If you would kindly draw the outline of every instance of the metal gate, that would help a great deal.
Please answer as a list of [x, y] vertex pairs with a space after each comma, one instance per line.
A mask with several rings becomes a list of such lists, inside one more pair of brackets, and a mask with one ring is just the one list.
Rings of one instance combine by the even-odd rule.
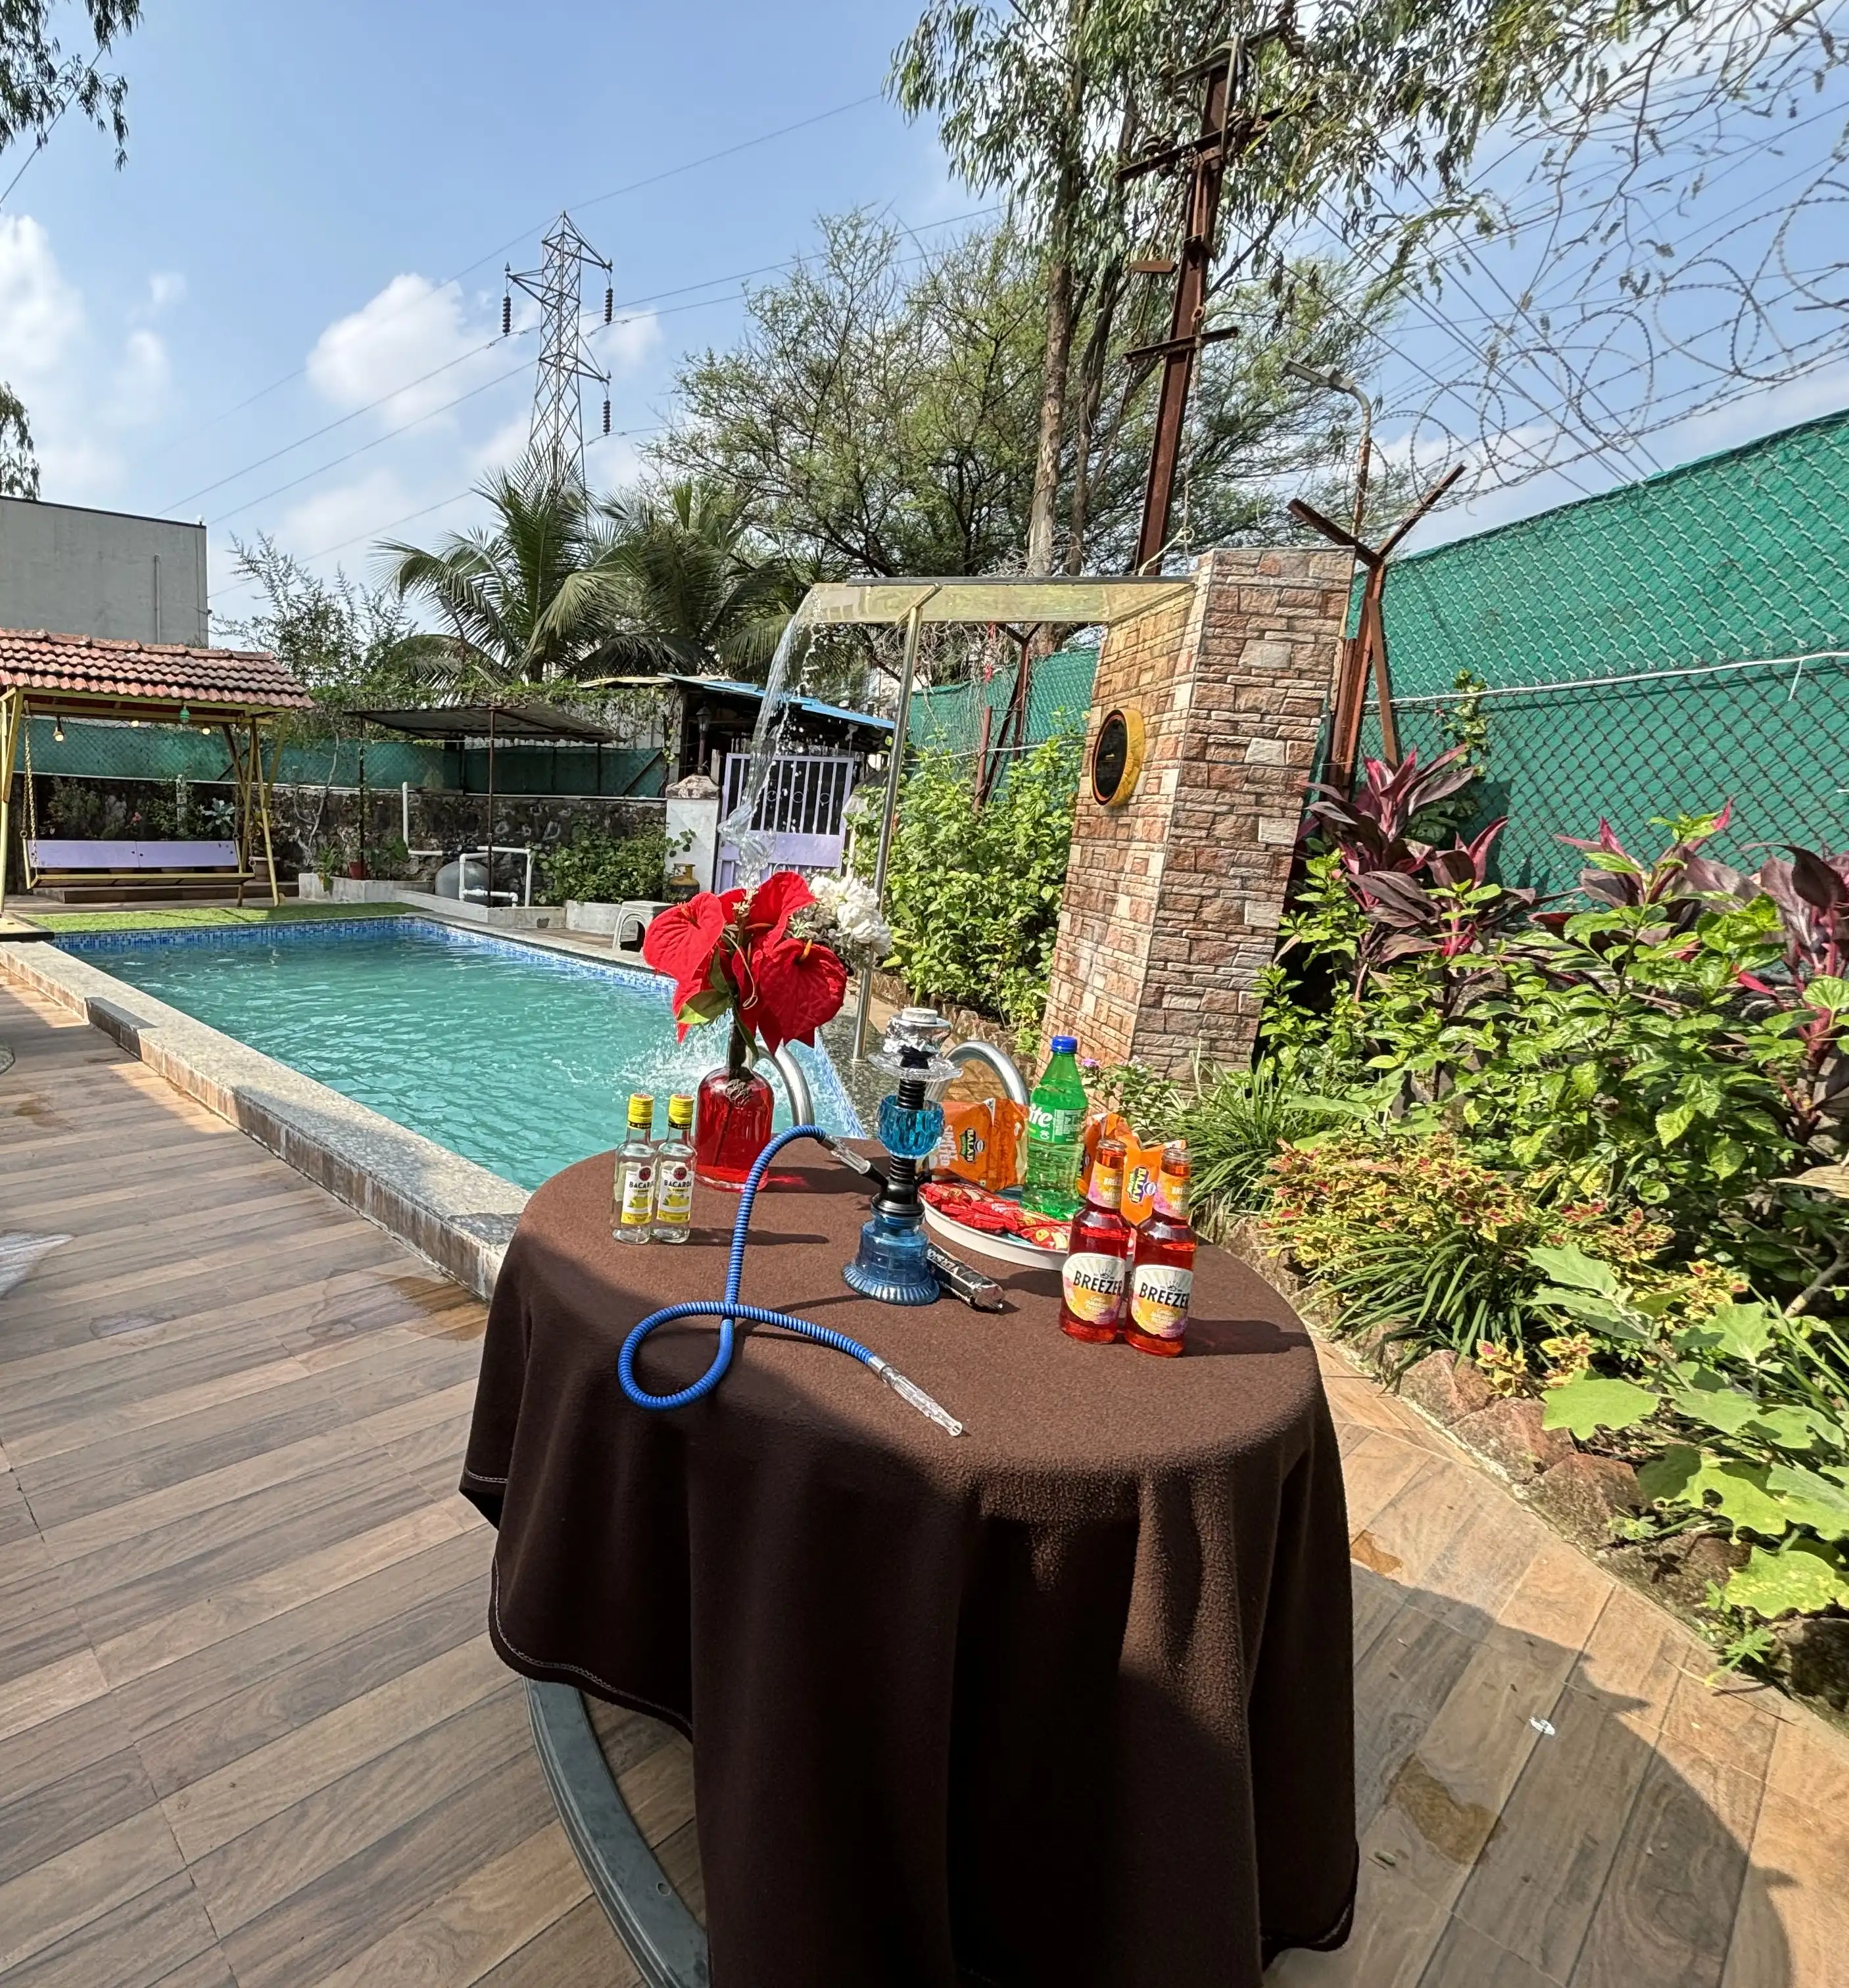
[[[752, 827], [770, 838], [771, 860], [775, 867], [814, 871], [835, 870], [841, 862], [846, 838], [843, 816], [858, 776], [860, 760], [852, 754], [788, 754], [777, 757], [753, 815]], [[741, 752], [726, 755], [723, 769], [721, 820], [726, 819], [740, 803], [745, 788], [751, 756]], [[716, 887], [720, 892], [734, 887], [738, 853], [728, 840], [719, 848]]]

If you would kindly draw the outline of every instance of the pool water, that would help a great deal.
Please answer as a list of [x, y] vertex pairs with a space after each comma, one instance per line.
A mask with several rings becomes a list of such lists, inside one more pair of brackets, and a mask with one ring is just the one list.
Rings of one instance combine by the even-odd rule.
[[[359, 921], [332, 932], [323, 925], [64, 937], [64, 950], [530, 1190], [565, 1165], [621, 1141], [628, 1094], [645, 1090], [657, 1098], [657, 1131], [665, 1131], [667, 1096], [689, 1090], [725, 1054], [723, 1024], [696, 1029], [677, 1046], [667, 986], [649, 972], [576, 959], [430, 922], [393, 920]], [[821, 1124], [829, 1131], [857, 1134], [859, 1123], [826, 1054], [798, 1047]], [[791, 1122], [774, 1069], [779, 1128]]]

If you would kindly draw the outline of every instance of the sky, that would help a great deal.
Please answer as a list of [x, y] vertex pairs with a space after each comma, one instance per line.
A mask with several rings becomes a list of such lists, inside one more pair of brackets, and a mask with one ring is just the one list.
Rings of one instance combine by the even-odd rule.
[[[612, 374], [612, 430], [587, 457], [594, 485], [620, 485], [669, 405], [677, 365], [741, 327], [743, 284], [814, 247], [817, 215], [866, 204], [919, 231], [942, 230], [988, 204], [953, 179], [928, 127], [909, 127], [879, 94], [891, 52], [913, 22], [917, 0], [808, 0], [774, 11], [713, 0], [703, 9], [460, 0], [311, 0], [256, 7], [227, 0], [147, 0], [146, 22], [119, 51], [129, 86], [129, 159], [118, 173], [107, 139], [67, 117], [0, 204], [0, 370], [29, 405], [49, 499], [207, 522], [215, 616], [231, 624], [256, 601], [235, 573], [233, 541], [265, 532], [320, 570], [373, 573], [381, 532], [428, 543], [479, 514], [471, 486], [525, 441], [536, 343], [530, 331], [499, 343], [503, 264], [534, 268], [545, 225], [564, 208], [612, 264], [617, 321], [593, 345]], [[1418, 543], [1433, 544], [1849, 404], [1849, 367], [1832, 363], [1791, 386], [1698, 416], [1650, 442], [1482, 493], [1423, 526]], [[1522, 288], [1532, 240], [1402, 320], [1385, 395], [1395, 407], [1417, 402], [1423, 379], [1465, 372], [1492, 281]], [[1726, 204], [1780, 184], [1781, 155], [1759, 150], [1734, 163]], [[1454, 394], [1438, 414], [1468, 437], [1473, 414]], [[1383, 445], [1404, 448], [1407, 423], [1384, 420]], [[18, 148], [0, 157], [0, 188], [26, 158]], [[1515, 399], [1505, 417], [1516, 428], [1534, 412]]]
[[[612, 438], [593, 445], [587, 467], [598, 485], [624, 481], [686, 354], [733, 335], [742, 320], [740, 273], [782, 262], [813, 246], [817, 215], [866, 202], [919, 228], [982, 205], [950, 178], [930, 134], [878, 99], [889, 56], [914, 16], [910, 0], [806, 0], [799, 13], [709, 0], [695, 34], [680, 8], [467, 0], [327, 0], [255, 7], [232, 0], [147, 0], [144, 24], [120, 50], [129, 86], [129, 159], [117, 173], [107, 140], [68, 117], [0, 208], [0, 373], [28, 404], [48, 499], [208, 522], [215, 613], [234, 617], [252, 598], [234, 584], [232, 540], [264, 531], [322, 567], [368, 570], [370, 539], [388, 529], [426, 543], [470, 516], [469, 486], [525, 441], [536, 339], [490, 346], [500, 328], [503, 264], [536, 268], [545, 225], [565, 207], [613, 266], [618, 321], [594, 343], [613, 376]], [[804, 120], [804, 127], [686, 171], [674, 168]], [[16, 148], [0, 158], [0, 186], [25, 157]], [[586, 295], [601, 316], [601, 279]]]

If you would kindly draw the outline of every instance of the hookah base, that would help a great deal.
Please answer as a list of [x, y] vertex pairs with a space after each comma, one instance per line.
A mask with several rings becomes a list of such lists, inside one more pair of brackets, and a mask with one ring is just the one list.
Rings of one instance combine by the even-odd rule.
[[852, 1290], [880, 1302], [901, 1306], [920, 1306], [935, 1303], [941, 1293], [938, 1279], [929, 1261], [921, 1216], [907, 1221], [876, 1214], [862, 1226], [857, 1256], [843, 1268], [844, 1280]]

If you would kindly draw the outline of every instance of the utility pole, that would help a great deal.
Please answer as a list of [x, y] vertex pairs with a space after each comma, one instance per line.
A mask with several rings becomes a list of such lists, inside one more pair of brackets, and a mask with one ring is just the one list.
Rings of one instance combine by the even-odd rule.
[[612, 265], [591, 247], [567, 213], [562, 213], [542, 242], [543, 260], [540, 270], [520, 273], [505, 270], [509, 289], [503, 299], [503, 336], [511, 330], [511, 289], [516, 286], [540, 304], [541, 341], [529, 443], [561, 479], [584, 480], [581, 385], [585, 380], [596, 380], [604, 389], [602, 432], [610, 432], [609, 374], [594, 361], [584, 332], [583, 272], [588, 265], [603, 271], [606, 278], [603, 323], [610, 323], [613, 312]]
[[1234, 107], [1249, 92], [1254, 58], [1279, 32], [1272, 29], [1255, 36], [1237, 36], [1203, 62], [1179, 74], [1177, 82], [1205, 81], [1200, 130], [1197, 137], [1160, 146], [1119, 170], [1120, 182], [1187, 162], [1189, 167], [1179, 265], [1148, 261], [1140, 265], [1142, 273], [1177, 275], [1168, 336], [1125, 354], [1125, 363], [1160, 359], [1162, 370], [1155, 434], [1133, 572], [1155, 571], [1168, 542], [1173, 489], [1197, 355], [1204, 347], [1234, 335], [1232, 328], [1204, 329], [1221, 193], [1228, 167], [1262, 138], [1273, 119], [1265, 113]]

